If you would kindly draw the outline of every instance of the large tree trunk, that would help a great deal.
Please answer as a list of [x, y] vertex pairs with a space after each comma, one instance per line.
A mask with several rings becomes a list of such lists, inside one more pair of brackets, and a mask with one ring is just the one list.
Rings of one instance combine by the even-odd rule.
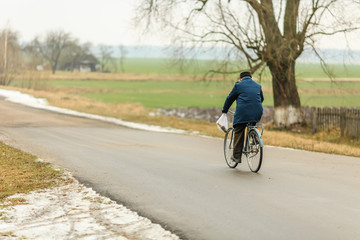
[[284, 61], [274, 61], [268, 62], [268, 66], [271, 72], [272, 76], [274, 103], [274, 122], [275, 126], [280, 127], [289, 127], [292, 125], [303, 122], [303, 118], [301, 109], [301, 105], [299, 95], [297, 89], [295, 78], [295, 60], [288, 59]]
[[58, 64], [60, 56], [60, 52], [59, 52], [56, 57], [51, 64], [52, 68], [52, 74], [54, 75], [57, 69]]

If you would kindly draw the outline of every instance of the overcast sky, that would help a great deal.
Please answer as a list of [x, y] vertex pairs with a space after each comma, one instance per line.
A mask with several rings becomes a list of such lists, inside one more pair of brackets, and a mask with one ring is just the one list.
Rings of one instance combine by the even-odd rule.
[[[169, 41], [164, 35], [162, 39], [155, 34], [144, 36], [141, 35], [139, 30], [134, 30], [131, 24], [134, 16], [135, 4], [140, 0], [36, 0], [0, 0], [0, 29], [5, 28], [8, 23], [11, 28], [19, 33], [21, 41], [29, 41], [38, 35], [44, 35], [48, 31], [61, 29], [71, 33], [83, 42], [89, 41], [96, 45], [98, 44], [117, 45], [121, 44], [126, 45], [161, 45]], [[338, 37], [333, 37], [321, 43], [321, 47], [328, 48], [346, 48], [346, 43], [343, 36], [339, 35]], [[360, 49], [359, 39], [360, 36], [358, 32], [350, 38], [350, 44], [352, 49]]]
[[106, 44], [117, 45], [121, 44], [128, 45], [139, 45], [147, 43], [140, 36], [139, 31], [132, 30], [131, 24], [134, 12], [134, 5], [138, 0], [55, 0], [0, 0], [0, 29], [5, 28], [8, 22], [10, 27], [20, 33], [21, 40], [26, 41], [30, 41], [37, 35], [44, 35], [47, 31], [61, 29], [71, 33], [83, 42], [89, 41], [95, 44]]

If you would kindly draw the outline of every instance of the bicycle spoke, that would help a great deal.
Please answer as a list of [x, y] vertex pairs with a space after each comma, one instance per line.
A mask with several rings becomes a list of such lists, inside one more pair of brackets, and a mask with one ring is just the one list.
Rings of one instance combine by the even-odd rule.
[[248, 165], [251, 171], [256, 172], [260, 170], [262, 159], [262, 148], [260, 145], [259, 137], [255, 131], [250, 131], [249, 134], [249, 146], [250, 148], [249, 153], [247, 158], [248, 164]]

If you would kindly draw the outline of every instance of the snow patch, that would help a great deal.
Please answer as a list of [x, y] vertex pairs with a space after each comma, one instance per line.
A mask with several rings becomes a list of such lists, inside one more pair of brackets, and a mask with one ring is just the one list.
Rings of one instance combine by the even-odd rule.
[[0, 204], [4, 206], [11, 205], [11, 199], [26, 199], [25, 204], [17, 205], [5, 208], [1, 208], [0, 231], [0, 239], [116, 239], [120, 240], [133, 239], [164, 240], [179, 240], [179, 237], [164, 229], [158, 224], [154, 224], [148, 219], [140, 216], [136, 213], [117, 203], [107, 198], [101, 196], [91, 189], [86, 187], [70, 176], [69, 173], [65, 173], [72, 181], [68, 184], [50, 189], [35, 191], [28, 194], [18, 194], [8, 197], [4, 203]]

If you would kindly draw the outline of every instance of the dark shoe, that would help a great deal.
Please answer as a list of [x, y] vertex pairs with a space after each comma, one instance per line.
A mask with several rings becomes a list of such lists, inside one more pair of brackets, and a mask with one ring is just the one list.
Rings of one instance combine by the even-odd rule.
[[236, 158], [233, 156], [231, 156], [231, 160], [237, 163], [241, 163], [241, 159]]

